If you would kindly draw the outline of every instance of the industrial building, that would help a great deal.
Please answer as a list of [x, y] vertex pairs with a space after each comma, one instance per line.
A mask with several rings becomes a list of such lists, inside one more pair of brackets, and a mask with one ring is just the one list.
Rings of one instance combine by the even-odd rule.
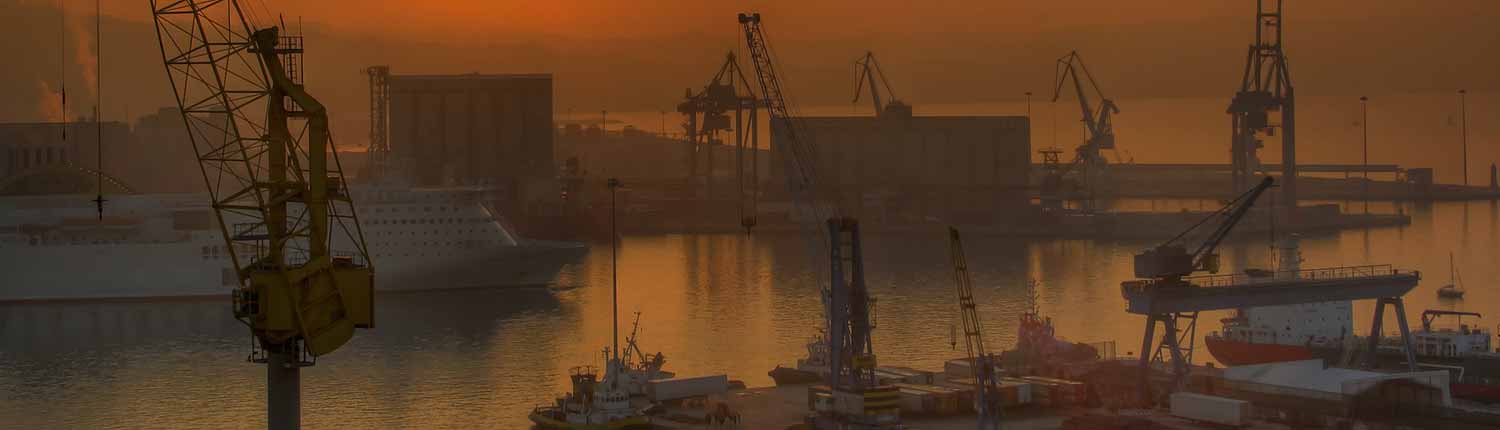
[[[70, 123], [46, 122], [11, 123], [0, 124], [0, 194], [63, 193], [92, 192], [96, 178], [86, 173], [98, 166], [98, 147], [103, 146], [107, 157], [102, 169], [106, 174], [115, 173], [122, 167], [128, 165], [109, 154], [111, 150], [128, 151], [127, 143], [131, 141], [129, 128], [125, 123], [80, 121]], [[101, 132], [103, 136], [102, 142], [97, 137]]]
[[[490, 186], [496, 193], [489, 199], [502, 213], [511, 214], [525, 227], [525, 218], [547, 211], [558, 204], [559, 195], [553, 151], [553, 77], [547, 74], [392, 75], [382, 66], [372, 77], [372, 115], [388, 114], [388, 138], [389, 164], [414, 185], [427, 187], [465, 185]], [[372, 143], [381, 134], [372, 129]]]
[[[911, 220], [927, 218], [962, 221], [991, 220], [1007, 208], [1025, 208], [1029, 199], [1026, 190], [1030, 165], [1029, 118], [1022, 116], [919, 116], [884, 115], [876, 117], [802, 117], [795, 120], [800, 126], [801, 138], [815, 148], [819, 180], [836, 189], [846, 208], [855, 208], [860, 218], [876, 222]], [[781, 163], [772, 163], [772, 178], [782, 178]], [[779, 148], [782, 134], [773, 132], [773, 148]]]
[[389, 80], [390, 149], [393, 157], [405, 163], [413, 180], [420, 186], [456, 185], [463, 184], [522, 185], [513, 181], [522, 178], [549, 178], [554, 176], [552, 109], [552, 76], [548, 74], [467, 74], [463, 75], [390, 75]]

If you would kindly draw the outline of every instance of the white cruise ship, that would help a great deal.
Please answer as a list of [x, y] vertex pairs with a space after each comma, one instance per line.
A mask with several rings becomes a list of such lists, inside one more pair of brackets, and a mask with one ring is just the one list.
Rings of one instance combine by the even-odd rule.
[[[235, 283], [230, 259], [206, 196], [202, 194], [111, 195], [101, 221], [89, 195], [0, 196], [0, 302], [13, 301], [133, 298], [227, 295]], [[352, 188], [363, 233], [374, 261], [377, 291], [490, 287], [543, 286], [551, 282], [564, 264], [577, 260], [586, 249], [581, 243], [537, 241], [520, 238], [505, 226], [502, 218], [485, 207], [483, 188], [440, 188], [424, 189], [357, 187]]]

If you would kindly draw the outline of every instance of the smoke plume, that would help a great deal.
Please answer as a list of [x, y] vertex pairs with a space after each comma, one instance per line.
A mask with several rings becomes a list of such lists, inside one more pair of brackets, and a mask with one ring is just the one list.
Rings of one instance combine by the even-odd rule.
[[86, 100], [97, 101], [95, 90], [98, 83], [98, 62], [94, 52], [95, 48], [92, 44], [95, 39], [95, 35], [91, 28], [86, 24], [92, 17], [80, 14], [70, 18], [68, 26], [69, 38], [71, 38], [74, 46], [74, 61], [77, 66], [86, 86], [84, 90], [89, 96]]
[[52, 122], [60, 122], [64, 120], [66, 113], [64, 112], [61, 97], [61, 92], [55, 89], [46, 80], [37, 80], [38, 92], [38, 113], [43, 121]]

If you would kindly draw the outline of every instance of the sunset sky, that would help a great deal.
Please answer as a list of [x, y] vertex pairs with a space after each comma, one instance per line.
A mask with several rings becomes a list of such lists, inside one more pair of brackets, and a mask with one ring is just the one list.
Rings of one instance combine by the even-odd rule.
[[[670, 111], [687, 87], [702, 87], [729, 49], [743, 50], [735, 12], [761, 11], [795, 99], [805, 105], [847, 104], [852, 88], [852, 61], [866, 50], [876, 51], [900, 97], [915, 104], [1015, 101], [1025, 92], [1050, 93], [1054, 59], [1078, 49], [1113, 98], [1229, 97], [1238, 83], [1253, 25], [1254, 1], [938, 1], [917, 3], [902, 1], [621, 2], [617, 1], [307, 1], [255, 0], [242, 3], [265, 18], [278, 14], [308, 37], [309, 87], [330, 105], [344, 136], [362, 135], [366, 85], [360, 69], [373, 64], [390, 64], [396, 73], [554, 73], [557, 110]], [[1495, 89], [1500, 68], [1500, 33], [1492, 28], [1500, 3], [1484, 0], [1412, 1], [1300, 0], [1287, 4], [1287, 45], [1299, 94], [1336, 95]], [[93, 54], [93, 1], [68, 0], [67, 26], [60, 21], [55, 0], [12, 0], [0, 23], [20, 41], [18, 59], [0, 71], [0, 91], [17, 96], [0, 101], [0, 117], [7, 121], [38, 120], [48, 115], [64, 67], [74, 116], [94, 103], [90, 80], [82, 75]], [[135, 117], [172, 103], [161, 66], [147, 1], [105, 1], [103, 78], [105, 118]]]

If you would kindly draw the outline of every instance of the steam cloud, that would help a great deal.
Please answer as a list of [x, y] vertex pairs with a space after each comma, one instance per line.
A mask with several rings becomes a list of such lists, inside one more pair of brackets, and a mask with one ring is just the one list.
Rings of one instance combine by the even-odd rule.
[[98, 62], [91, 42], [95, 40], [95, 34], [86, 23], [90, 17], [80, 15], [68, 20], [68, 32], [74, 46], [74, 60], [85, 83], [85, 90], [89, 96], [88, 100], [97, 100], [95, 91], [98, 81]]
[[66, 113], [63, 110], [61, 96], [61, 92], [53, 88], [49, 83], [44, 80], [38, 80], [37, 83], [39, 95], [37, 110], [43, 121], [54, 122], [60, 122], [65, 120]]

